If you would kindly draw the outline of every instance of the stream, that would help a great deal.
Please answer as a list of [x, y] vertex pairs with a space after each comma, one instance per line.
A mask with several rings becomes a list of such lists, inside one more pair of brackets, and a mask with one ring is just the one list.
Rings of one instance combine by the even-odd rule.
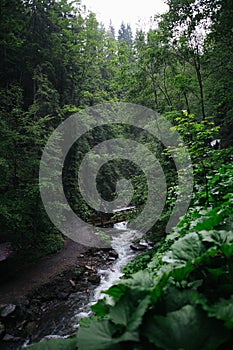
[[[97, 287], [93, 285], [87, 293], [80, 292], [72, 293], [67, 300], [63, 302], [59, 301], [55, 304], [52, 311], [48, 313], [45, 313], [45, 317], [37, 330], [38, 341], [43, 338], [66, 337], [66, 336], [74, 333], [78, 329], [81, 318], [90, 316], [92, 312], [90, 306], [105, 295], [101, 292], [106, 290], [117, 281], [122, 275], [122, 270], [124, 266], [140, 253], [132, 250], [130, 247], [130, 243], [136, 238], [140, 238], [141, 234], [139, 232], [128, 229], [126, 222], [115, 224], [111, 230], [112, 240], [112, 248], [118, 253], [118, 257], [110, 266], [97, 270], [101, 278], [99, 285]], [[24, 347], [29, 343], [29, 340], [25, 342]]]

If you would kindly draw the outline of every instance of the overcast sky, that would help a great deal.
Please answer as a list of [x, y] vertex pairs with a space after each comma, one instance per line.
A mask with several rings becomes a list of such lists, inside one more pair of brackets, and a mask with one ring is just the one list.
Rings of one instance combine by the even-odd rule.
[[129, 23], [134, 30], [137, 28], [137, 24], [141, 19], [140, 23], [144, 23], [149, 22], [150, 18], [156, 14], [165, 12], [168, 9], [163, 0], [99, 0], [82, 0], [82, 4], [95, 13], [96, 13], [98, 20], [104, 23], [105, 27], [109, 26], [110, 19], [111, 19], [116, 30], [118, 30], [122, 21], [126, 23]]

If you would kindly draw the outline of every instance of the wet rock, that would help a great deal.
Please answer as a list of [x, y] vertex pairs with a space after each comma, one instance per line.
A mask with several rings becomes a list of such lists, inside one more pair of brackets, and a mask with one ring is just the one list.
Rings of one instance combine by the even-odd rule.
[[5, 334], [5, 335], [2, 340], [4, 341], [8, 341], [15, 342], [22, 340], [20, 339], [22, 338], [14, 336], [10, 334]]
[[100, 283], [100, 279], [101, 279], [99, 275], [92, 275], [88, 277], [88, 281], [93, 284], [99, 284]]
[[5, 332], [5, 328], [4, 324], [0, 322], [0, 340], [2, 338]]
[[2, 307], [4, 308], [1, 309], [1, 313], [0, 314], [2, 318], [3, 316], [3, 318], [8, 316], [14, 312], [16, 308], [16, 305], [14, 304], [8, 304]]
[[147, 246], [143, 244], [137, 243], [133, 243], [135, 244], [131, 244], [130, 247], [132, 250], [137, 251], [142, 251], [147, 249]]
[[109, 257], [111, 257], [117, 259], [118, 257], [118, 253], [114, 250], [110, 250], [109, 253]]

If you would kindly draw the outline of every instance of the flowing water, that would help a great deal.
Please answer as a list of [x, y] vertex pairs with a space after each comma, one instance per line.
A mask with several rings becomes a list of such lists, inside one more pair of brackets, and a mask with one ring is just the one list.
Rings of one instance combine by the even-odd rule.
[[[112, 240], [112, 247], [118, 254], [118, 258], [114, 264], [112, 265], [111, 269], [99, 270], [101, 277], [101, 281], [100, 285], [96, 288], [94, 292], [93, 301], [97, 301], [101, 296], [101, 291], [106, 290], [117, 281], [122, 275], [122, 268], [138, 254], [130, 248], [130, 244], [133, 240], [133, 239], [137, 237], [138, 233], [134, 231], [127, 229], [127, 225], [125, 221], [124, 223], [119, 223], [114, 226], [117, 230], [122, 232], [120, 235], [118, 231], [113, 237]], [[102, 293], [102, 297], [104, 296]]]
[[138, 253], [134, 251], [130, 248], [130, 244], [135, 238], [140, 237], [139, 233], [133, 230], [127, 229], [127, 223], [125, 222], [116, 224], [112, 230], [111, 228], [112, 242], [112, 248], [118, 253], [118, 257], [114, 263], [105, 269], [97, 270], [101, 278], [100, 284], [96, 287], [93, 286], [87, 298], [87, 293], [79, 292], [71, 294], [68, 300], [63, 302], [58, 302], [54, 307], [52, 312], [46, 313], [42, 323], [37, 331], [38, 340], [45, 337], [47, 338], [54, 337], [63, 337], [76, 331], [79, 325], [80, 319], [84, 317], [88, 317], [91, 313], [91, 305], [104, 296], [103, 291], [108, 289], [112, 285], [119, 280], [122, 275], [122, 268], [135, 257]]
[[72, 318], [73, 329], [77, 329], [81, 318], [90, 316], [92, 312], [91, 311], [91, 305], [95, 303], [99, 299], [104, 297], [106, 295], [102, 291], [106, 290], [116, 282], [118, 281], [122, 275], [122, 268], [138, 254], [130, 248], [130, 244], [135, 238], [139, 236], [139, 233], [135, 231], [127, 229], [127, 222], [123, 222], [114, 225], [114, 229], [111, 233], [112, 237], [112, 247], [118, 254], [118, 258], [111, 266], [104, 269], [99, 269], [98, 272], [101, 277], [100, 284], [91, 292], [89, 300], [80, 307], [78, 311]]

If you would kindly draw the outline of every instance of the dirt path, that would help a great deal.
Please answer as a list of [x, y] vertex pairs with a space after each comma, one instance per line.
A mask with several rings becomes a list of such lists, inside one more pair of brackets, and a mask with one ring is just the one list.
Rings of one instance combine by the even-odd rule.
[[27, 294], [37, 289], [48, 282], [56, 276], [67, 270], [71, 267], [75, 265], [78, 256], [88, 250], [88, 248], [68, 239], [61, 251], [48, 257], [44, 258], [37, 262], [29, 266], [24, 268], [17, 273], [11, 280], [7, 281], [0, 285], [0, 304], [9, 303], [16, 303], [23, 302], [25, 299]]

